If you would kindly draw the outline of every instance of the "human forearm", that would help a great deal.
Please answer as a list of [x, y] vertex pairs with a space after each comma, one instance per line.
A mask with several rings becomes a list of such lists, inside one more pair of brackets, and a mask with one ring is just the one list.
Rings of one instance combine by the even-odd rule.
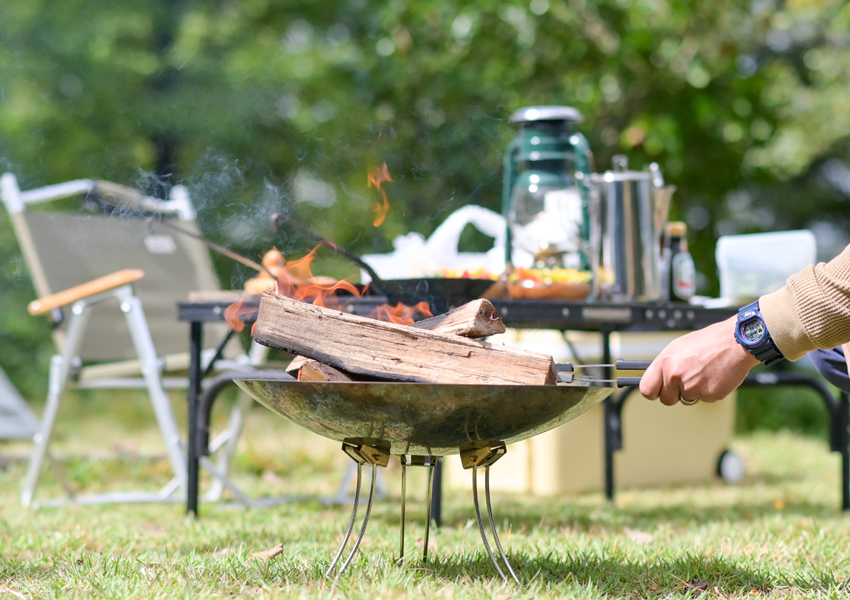
[[850, 340], [850, 245], [841, 254], [828, 263], [813, 265], [790, 277], [786, 286], [776, 292], [763, 296], [759, 302], [759, 307], [772, 338], [785, 357], [791, 360], [796, 360], [808, 352], [818, 348], [833, 348]]

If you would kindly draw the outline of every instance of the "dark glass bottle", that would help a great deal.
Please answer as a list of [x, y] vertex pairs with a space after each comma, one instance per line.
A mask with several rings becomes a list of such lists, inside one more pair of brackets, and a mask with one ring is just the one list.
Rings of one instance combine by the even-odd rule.
[[682, 222], [668, 222], [665, 227], [665, 242], [662, 256], [665, 284], [665, 299], [674, 302], [688, 302], [695, 293], [696, 281], [696, 273], [694, 261], [688, 250], [687, 241], [687, 225]]

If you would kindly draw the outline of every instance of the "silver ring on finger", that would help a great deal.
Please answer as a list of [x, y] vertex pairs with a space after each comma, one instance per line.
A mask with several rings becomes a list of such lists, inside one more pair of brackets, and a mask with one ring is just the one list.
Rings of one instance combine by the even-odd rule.
[[680, 393], [680, 402], [685, 405], [689, 405], [687, 406], [693, 405], [699, 402], [700, 400], [699, 398], [695, 398], [691, 400], [689, 400], [685, 399]]

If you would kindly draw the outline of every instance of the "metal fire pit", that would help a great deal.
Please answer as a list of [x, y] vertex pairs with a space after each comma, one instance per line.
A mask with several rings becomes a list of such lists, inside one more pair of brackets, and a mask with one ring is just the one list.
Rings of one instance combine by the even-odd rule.
[[400, 455], [402, 471], [400, 561], [404, 558], [406, 466], [429, 466], [426, 532], [423, 549], [423, 561], [427, 561], [433, 467], [440, 456], [460, 454], [464, 468], [472, 469], [472, 484], [476, 516], [485, 548], [501, 577], [507, 579], [490, 547], [479, 507], [477, 487], [477, 469], [485, 468], [485, 495], [489, 524], [495, 544], [510, 575], [519, 583], [499, 540], [490, 502], [489, 469], [506, 451], [505, 445], [539, 434], [571, 420], [606, 398], [614, 388], [571, 385], [543, 386], [459, 385], [383, 382], [305, 382], [245, 379], [235, 381], [239, 386], [272, 411], [322, 436], [342, 442], [342, 448], [358, 465], [354, 506], [346, 535], [326, 575], [333, 573], [349, 541], [356, 520], [364, 464], [372, 465], [371, 489], [364, 519], [352, 549], [339, 571], [340, 575], [353, 559], [367, 526], [374, 494], [377, 466], [387, 466], [390, 455]]

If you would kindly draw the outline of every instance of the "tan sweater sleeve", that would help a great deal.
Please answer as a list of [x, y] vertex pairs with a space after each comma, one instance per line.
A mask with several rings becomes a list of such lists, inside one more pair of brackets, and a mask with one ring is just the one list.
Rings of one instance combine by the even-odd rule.
[[850, 341], [850, 245], [841, 254], [828, 263], [810, 265], [787, 280], [786, 286], [775, 292], [764, 296], [759, 300], [759, 306], [771, 336], [782, 354], [790, 360], [797, 360], [809, 351], [819, 348], [833, 348]]

